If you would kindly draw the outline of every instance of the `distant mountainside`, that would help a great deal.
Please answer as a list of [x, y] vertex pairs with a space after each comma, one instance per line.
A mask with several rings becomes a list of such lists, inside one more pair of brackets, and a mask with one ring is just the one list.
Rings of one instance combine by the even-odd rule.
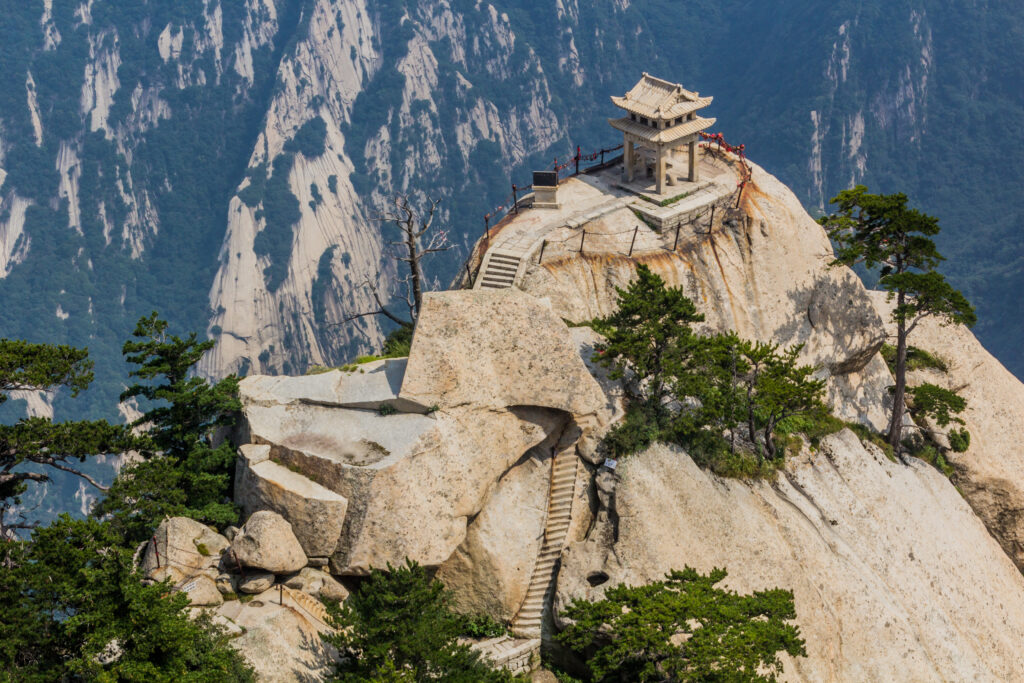
[[[138, 316], [157, 308], [178, 330], [201, 329], [221, 343], [204, 365], [205, 373], [301, 372], [311, 363], [333, 364], [378, 344], [383, 332], [373, 318], [341, 325], [345, 316], [371, 305], [363, 280], [391, 277], [384, 229], [374, 219], [380, 205], [395, 193], [441, 197], [445, 223], [459, 248], [432, 265], [439, 284], [448, 281], [483, 227], [483, 214], [502, 201], [512, 179], [527, 183], [529, 171], [574, 153], [619, 142], [604, 120], [613, 113], [607, 97], [622, 92], [645, 70], [716, 97], [709, 111], [729, 140], [746, 144], [751, 156], [790, 186], [813, 213], [837, 191], [859, 181], [878, 191], [906, 191], [915, 203], [942, 218], [949, 273], [980, 308], [979, 338], [1018, 376], [1024, 374], [1019, 298], [1005, 295], [1024, 284], [1020, 247], [1012, 242], [1022, 224], [1021, 154], [1024, 141], [1023, 7], [1018, 3], [921, 0], [819, 3], [801, 0], [676, 3], [668, 0], [443, 2], [383, 0], [152, 0], [129, 4], [107, 0], [18, 0], [0, 16], [0, 336], [89, 345], [97, 364], [95, 386], [84, 400], [56, 402], [57, 415], [111, 415], [127, 374], [119, 350]], [[26, 404], [11, 401], [3, 416], [12, 417]]]

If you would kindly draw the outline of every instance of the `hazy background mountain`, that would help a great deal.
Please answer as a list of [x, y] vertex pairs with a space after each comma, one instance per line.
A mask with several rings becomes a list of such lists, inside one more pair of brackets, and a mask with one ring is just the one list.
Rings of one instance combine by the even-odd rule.
[[[904, 191], [945, 226], [939, 245], [950, 258], [945, 270], [979, 307], [978, 337], [1018, 376], [1024, 376], [1021, 305], [1011, 293], [1024, 286], [1020, 243], [1024, 138], [1024, 5], [1004, 0], [911, 0], [819, 3], [808, 0], [689, 2], [663, 0], [446, 2], [383, 0], [2, 0], [0, 33], [0, 336], [89, 346], [97, 366], [95, 388], [74, 403], [56, 398], [57, 416], [115, 416], [116, 398], [127, 380], [119, 349], [139, 316], [156, 308], [179, 330], [203, 330], [221, 343], [204, 364], [205, 373], [302, 372], [310, 363], [333, 363], [379, 344], [382, 331], [372, 318], [343, 326], [341, 319], [370, 305], [362, 281], [390, 276], [376, 211], [395, 192], [443, 197], [443, 220], [460, 248], [434, 263], [434, 277], [446, 283], [483, 227], [483, 215], [508, 194], [510, 179], [528, 183], [528, 172], [561, 156], [620, 142], [604, 120], [615, 113], [607, 96], [625, 91], [645, 70], [716, 97], [710, 111], [729, 140], [746, 144], [752, 158], [793, 188], [813, 213], [838, 191], [860, 181], [881, 192]], [[27, 404], [12, 400], [1, 415], [10, 420]]]

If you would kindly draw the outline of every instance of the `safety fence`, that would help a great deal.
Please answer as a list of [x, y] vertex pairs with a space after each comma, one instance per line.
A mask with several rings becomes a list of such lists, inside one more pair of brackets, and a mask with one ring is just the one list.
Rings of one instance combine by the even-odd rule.
[[716, 152], [720, 155], [735, 154], [739, 162], [740, 170], [740, 178], [738, 182], [737, 207], [739, 204], [743, 190], [750, 181], [752, 176], [752, 170], [746, 159], [745, 144], [732, 145], [725, 141], [723, 133], [707, 133], [700, 130], [699, 134], [705, 142], [701, 145], [706, 151]]
[[[471, 287], [482, 264], [484, 256], [490, 248], [492, 234], [509, 216], [518, 214], [521, 207], [531, 198], [532, 184], [519, 185], [513, 182], [511, 193], [504, 198], [498, 206], [484, 215], [484, 229], [483, 240], [465, 263], [465, 286]], [[608, 157], [623, 149], [624, 145], [620, 144], [609, 148], [603, 148], [584, 154], [578, 145], [572, 157], [560, 161], [556, 156], [550, 169], [556, 173], [559, 180], [602, 169], [618, 163], [622, 155]], [[704, 141], [701, 145], [703, 149], [724, 157], [729, 154], [735, 155], [739, 163], [740, 176], [735, 206], [739, 206], [744, 188], [751, 180], [752, 170], [746, 159], [745, 144], [733, 145], [727, 142], [722, 133], [707, 133], [702, 131], [698, 133]], [[571, 251], [582, 254], [586, 250], [587, 230], [583, 227], [574, 229], [574, 234], [559, 240], [543, 240], [537, 264], [542, 262], [546, 248], [551, 245], [579, 239], [579, 247]], [[717, 204], [713, 204], [684, 223], [694, 225], [703, 217], [711, 215], [706, 234], [710, 234]], [[632, 257], [639, 226], [633, 229], [615, 233], [596, 233], [592, 231], [590, 235], [606, 237], [629, 232], [633, 233], [629, 249], [624, 253]], [[672, 248], [668, 251], [676, 251], [683, 222], [675, 227]]]
[[[575, 154], [567, 160], [561, 161], [556, 157], [553, 162], [551, 170], [557, 173], [559, 179], [576, 176], [582, 173], [595, 171], [605, 167], [618, 159], [606, 159], [607, 155], [623, 149], [623, 144], [608, 148], [604, 148], [584, 154], [578, 145]], [[524, 199], [532, 189], [532, 184], [518, 185], [513, 181], [511, 194], [505, 197], [497, 207], [484, 215], [485, 233], [493, 226], [510, 213], [518, 213], [520, 199]]]

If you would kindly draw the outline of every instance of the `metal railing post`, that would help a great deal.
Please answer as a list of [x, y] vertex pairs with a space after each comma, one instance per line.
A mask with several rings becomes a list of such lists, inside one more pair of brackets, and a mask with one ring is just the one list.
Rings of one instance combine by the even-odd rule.
[[583, 228], [581, 235], [581, 242], [579, 252], [581, 255], [583, 254], [584, 244], [586, 234], [586, 230], [584, 229]]
[[675, 234], [675, 238], [673, 246], [672, 251], [675, 252], [678, 244], [679, 235], [681, 227], [681, 220], [677, 225]]
[[547, 242], [547, 240], [543, 240], [538, 259], [538, 265], [542, 264], [542, 260], [546, 246]]
[[638, 226], [635, 226], [629, 250], [628, 256], [631, 257], [635, 243], [636, 238], [638, 231]]

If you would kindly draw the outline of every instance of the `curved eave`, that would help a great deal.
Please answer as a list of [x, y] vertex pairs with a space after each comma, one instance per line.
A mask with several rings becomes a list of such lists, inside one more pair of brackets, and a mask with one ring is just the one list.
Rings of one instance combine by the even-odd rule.
[[659, 109], [661, 103], [653, 104], [630, 98], [618, 96], [612, 96], [611, 101], [618, 107], [632, 113], [650, 118], [668, 120], [691, 113], [708, 106], [713, 100], [713, 96], [698, 97], [694, 100], [676, 102], [666, 109]]
[[632, 120], [628, 117], [607, 120], [611, 126], [623, 132], [653, 143], [662, 144], [669, 144], [691, 136], [714, 125], [717, 119], [699, 117], [666, 129], [656, 129]]

